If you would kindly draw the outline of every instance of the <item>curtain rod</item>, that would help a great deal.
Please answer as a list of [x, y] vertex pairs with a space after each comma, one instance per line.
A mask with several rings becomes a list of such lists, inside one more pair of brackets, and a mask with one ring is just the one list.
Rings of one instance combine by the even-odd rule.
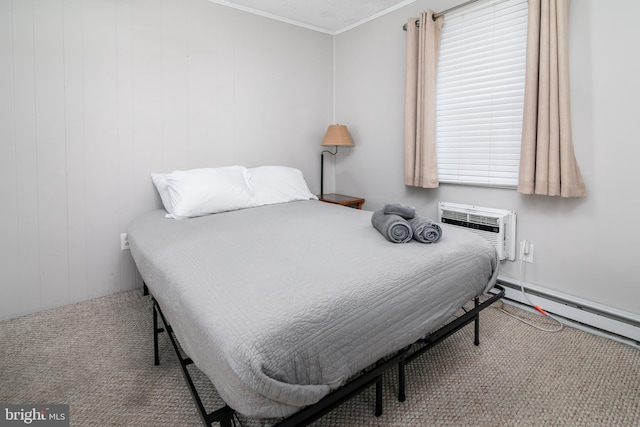
[[[473, 3], [477, 2], [479, 0], [470, 0], [465, 2], [458, 5], [452, 7], [441, 12], [433, 14], [433, 19], [434, 21], [439, 17], [453, 11]], [[418, 27], [420, 26], [419, 21], [418, 19], [415, 24], [417, 28]], [[407, 26], [406, 22], [403, 26], [403, 30], [406, 31], [407, 27]]]

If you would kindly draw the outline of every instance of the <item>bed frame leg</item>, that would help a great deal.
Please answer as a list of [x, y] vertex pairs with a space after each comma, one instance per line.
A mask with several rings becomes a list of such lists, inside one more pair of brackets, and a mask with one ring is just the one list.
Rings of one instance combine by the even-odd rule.
[[[480, 322], [479, 313], [475, 315], [474, 324], [474, 345], [479, 346], [479, 324]], [[479, 299], [477, 296], [474, 300], [474, 308], [477, 308], [479, 305]]]
[[382, 390], [382, 375], [381, 375], [377, 378], [375, 390], [376, 388], [376, 397], [375, 414], [376, 418], [381, 416], [383, 411]]
[[234, 425], [233, 422], [233, 413], [231, 413], [227, 416], [223, 416], [219, 421], [220, 427], [231, 427]]
[[[375, 378], [375, 416], [378, 417], [382, 416], [383, 408], [382, 393], [383, 377], [382, 373]], [[383, 363], [381, 360], [376, 363], [376, 367], [380, 367]]]
[[164, 329], [158, 327], [158, 314], [154, 300], [153, 311], [153, 319], [154, 341], [154, 365], [159, 365], [159, 343], [158, 334], [164, 331]]
[[404, 358], [398, 363], [398, 402], [404, 402], [406, 398], [405, 389], [405, 363]]

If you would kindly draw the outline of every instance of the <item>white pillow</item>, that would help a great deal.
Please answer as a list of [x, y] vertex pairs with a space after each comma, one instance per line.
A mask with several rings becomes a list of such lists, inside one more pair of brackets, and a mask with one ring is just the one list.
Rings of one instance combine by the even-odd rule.
[[172, 208], [170, 199], [168, 191], [168, 186], [165, 177], [170, 173], [152, 173], [151, 176], [153, 182], [158, 192], [164, 207], [167, 212], [171, 212], [173, 210]]
[[250, 182], [257, 205], [264, 205], [302, 200], [318, 199], [315, 195], [310, 192], [302, 173], [300, 170], [294, 168], [282, 166], [264, 166], [248, 169], [250, 176]]
[[177, 219], [182, 219], [250, 207], [256, 205], [249, 183], [249, 176], [246, 168], [239, 166], [230, 166], [226, 167], [193, 169], [185, 171], [177, 171], [167, 174], [152, 174], [152, 179], [159, 193], [165, 207], [170, 216]]

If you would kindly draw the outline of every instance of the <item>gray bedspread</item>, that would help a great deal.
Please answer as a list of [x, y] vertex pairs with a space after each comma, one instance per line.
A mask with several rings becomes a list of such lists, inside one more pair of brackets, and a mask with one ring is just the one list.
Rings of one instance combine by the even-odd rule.
[[185, 352], [209, 378], [227, 404], [244, 415], [255, 417], [277, 417], [290, 415], [305, 406], [315, 403], [350, 377], [382, 357], [404, 347], [439, 326], [469, 300], [492, 287], [496, 278], [498, 266], [494, 247], [475, 234], [444, 225], [443, 237], [437, 245], [425, 245], [415, 241], [400, 245], [391, 244], [371, 226], [371, 212], [315, 201], [303, 201], [257, 207], [184, 220], [167, 219], [163, 210], [152, 212], [132, 222], [128, 230], [131, 253], [143, 278], [163, 310]]

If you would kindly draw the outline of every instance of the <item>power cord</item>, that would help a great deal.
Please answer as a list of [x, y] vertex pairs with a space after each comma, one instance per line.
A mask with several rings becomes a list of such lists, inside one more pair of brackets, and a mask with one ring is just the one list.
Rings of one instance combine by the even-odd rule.
[[524, 323], [537, 329], [545, 332], [554, 333], [558, 332], [562, 330], [564, 326], [560, 320], [554, 316], [548, 313], [539, 306], [531, 301], [529, 297], [526, 293], [524, 288], [525, 268], [524, 263], [521, 256], [520, 259], [520, 279], [519, 283], [521, 292], [523, 296], [529, 304], [544, 316], [552, 319], [558, 323], [558, 327], [551, 329], [545, 328], [541, 326], [535, 324], [523, 318], [508, 312], [503, 308], [495, 307], [498, 310]]

